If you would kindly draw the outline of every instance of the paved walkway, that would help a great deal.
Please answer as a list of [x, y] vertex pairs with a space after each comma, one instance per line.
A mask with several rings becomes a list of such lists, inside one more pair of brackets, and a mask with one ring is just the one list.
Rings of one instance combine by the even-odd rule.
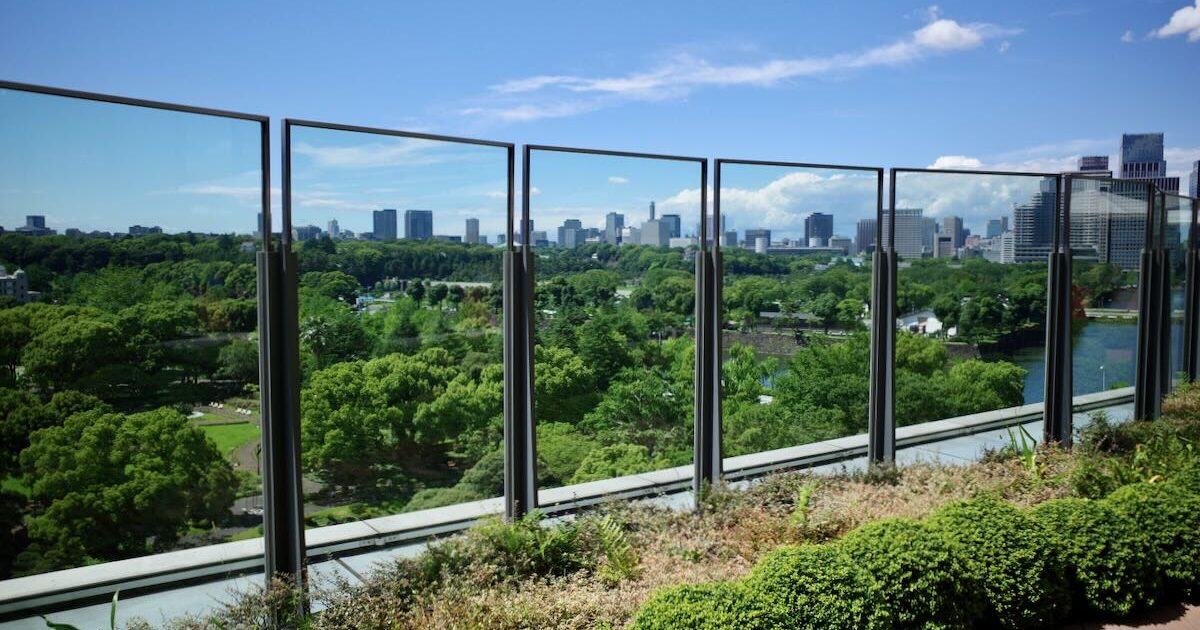
[[1093, 622], [1066, 626], [1061, 630], [1200, 630], [1200, 606], [1173, 605], [1157, 609], [1151, 612], [1120, 623], [1103, 623]]

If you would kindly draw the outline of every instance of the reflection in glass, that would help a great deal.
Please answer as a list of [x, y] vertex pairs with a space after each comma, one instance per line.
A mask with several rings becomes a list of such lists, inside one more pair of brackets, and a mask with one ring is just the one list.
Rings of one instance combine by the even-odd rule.
[[872, 256], [875, 246], [879, 182], [878, 171], [733, 163], [721, 163], [721, 225], [718, 233], [723, 260], [722, 375], [723, 453], [735, 456], [866, 432], [869, 390], [869, 338]]
[[693, 450], [694, 274], [700, 219], [700, 166], [698, 162], [535, 150], [530, 158], [531, 195], [530, 200], [531, 238], [536, 258], [535, 405], [539, 487], [549, 488], [690, 464]]
[[262, 213], [261, 122], [0, 89], [0, 384], [0, 578], [48, 571], [228, 540], [260, 524], [259, 432], [255, 217]]
[[292, 221], [300, 269], [301, 439], [306, 498], [306, 525], [313, 527], [500, 496], [503, 489], [502, 421], [501, 250], [507, 223], [508, 149], [503, 147], [301, 126], [292, 127]]
[[1043, 400], [1047, 269], [1047, 257], [1052, 248], [1057, 197], [1055, 177], [974, 174], [947, 172], [897, 172], [895, 187], [894, 247], [898, 254], [896, 369], [896, 415], [899, 426], [1039, 402]]
[[1069, 214], [1072, 264], [1072, 396], [1132, 386], [1134, 381], [1137, 328], [1138, 288], [1141, 256], [1145, 241], [1147, 189], [1144, 184], [1103, 179], [1072, 179]]
[[1184, 356], [1184, 338], [1185, 288], [1187, 277], [1187, 257], [1192, 217], [1192, 199], [1168, 194], [1163, 197], [1165, 208], [1165, 222], [1163, 236], [1163, 244], [1166, 254], [1169, 319], [1170, 324], [1169, 355], [1170, 386], [1174, 387], [1186, 378], [1183, 362]]

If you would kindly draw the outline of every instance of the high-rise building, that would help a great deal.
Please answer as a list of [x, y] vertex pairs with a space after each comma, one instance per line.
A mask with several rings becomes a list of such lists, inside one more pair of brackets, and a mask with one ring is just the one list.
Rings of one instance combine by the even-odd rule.
[[1079, 158], [1077, 167], [1079, 172], [1100, 172], [1107, 171], [1111, 173], [1109, 166], [1109, 156], [1083, 156]]
[[814, 247], [824, 247], [828, 245], [829, 240], [833, 235], [833, 216], [829, 214], [814, 212], [806, 217], [804, 222], [805, 240], [804, 245]]
[[45, 218], [43, 215], [26, 215], [26, 225], [15, 228], [14, 232], [30, 236], [44, 236], [57, 234], [55, 230], [46, 227]]
[[954, 249], [961, 248], [964, 244], [966, 237], [966, 231], [961, 217], [953, 216], [948, 216], [943, 219], [941, 233], [942, 234], [951, 236]]
[[580, 234], [583, 232], [581, 221], [577, 219], [568, 219], [557, 229], [557, 244], [559, 247], [572, 248], [584, 242], [584, 237]]
[[736, 230], [724, 231], [720, 242], [720, 246], [730, 248], [737, 247], [737, 234]]
[[670, 227], [665, 221], [658, 219], [653, 219], [643, 223], [640, 233], [640, 243], [644, 245], [650, 245], [658, 247], [668, 247], [670, 238], [669, 233]]
[[373, 216], [373, 239], [379, 241], [389, 241], [397, 239], [397, 211], [394, 209], [384, 209], [374, 211]]
[[854, 246], [852, 239], [846, 237], [834, 235], [830, 238], [828, 244], [829, 248], [834, 248], [841, 249], [843, 254], [849, 254]]
[[757, 229], [749, 229], [745, 230], [745, 247], [750, 248], [755, 248], [759, 238], [764, 238], [766, 246], [768, 249], [771, 245], [771, 230], [759, 228]]
[[986, 238], [994, 238], [999, 236], [1007, 229], [1007, 218], [1000, 218], [990, 219], [987, 221], [985, 234]]
[[1195, 198], [1200, 197], [1200, 160], [1196, 160], [1193, 165], [1193, 168], [1190, 175], [1189, 192], [1189, 196]]
[[859, 254], [874, 252], [875, 248], [877, 229], [877, 222], [874, 218], [858, 220], [856, 228], [855, 247], [855, 252]]
[[131, 237], [135, 237], [144, 236], [152, 234], [162, 234], [162, 228], [159, 226], [148, 226], [134, 225], [129, 227], [128, 232]]
[[718, 234], [723, 235], [730, 230], [726, 230], [726, 216], [722, 215], [720, 218], [720, 224], [719, 229], [714, 229], [712, 214], [705, 218], [706, 228], [706, 236], [710, 241], [715, 238]]
[[[919, 258], [926, 252], [932, 252], [936, 222], [930, 217], [923, 217], [923, 209], [917, 208], [897, 208], [895, 212], [895, 236], [892, 242], [894, 250], [901, 256], [907, 258]], [[884, 243], [888, 242], [890, 227], [886, 212], [880, 238]]]
[[1033, 194], [1028, 201], [1014, 205], [1013, 214], [1014, 262], [1029, 262], [1045, 260], [1053, 241], [1053, 232], [1058, 199], [1056, 179], [1046, 178], [1040, 184], [1039, 191]]
[[681, 237], [681, 217], [677, 214], [662, 214], [660, 220], [667, 224], [671, 239]]
[[944, 229], [935, 236], [933, 252], [934, 258], [951, 258], [955, 257], [957, 249], [954, 245], [954, 236]]
[[404, 216], [405, 239], [414, 240], [430, 240], [433, 236], [433, 214], [431, 210], [407, 209]]
[[651, 201], [649, 205], [649, 220], [656, 220], [656, 209], [655, 202]]
[[295, 241], [300, 242], [318, 239], [321, 235], [321, 231], [319, 227], [314, 225], [305, 225], [303, 226], [297, 226], [292, 229], [293, 235]]
[[468, 244], [480, 244], [479, 224], [479, 220], [476, 218], [466, 218], [465, 233], [465, 242]]
[[1162, 133], [1148, 133], [1144, 134], [1122, 134], [1121, 178], [1128, 179], [1151, 180], [1161, 190], [1171, 192], [1179, 192], [1179, 178], [1166, 176], [1167, 165], [1164, 156], [1164, 137]]
[[624, 215], [616, 212], [609, 212], [606, 216], [605, 241], [610, 244], [616, 245], [621, 243], [621, 234], [624, 227]]
[[330, 219], [327, 224], [327, 232], [330, 237], [335, 239], [339, 237], [341, 233], [339, 224], [336, 219]]

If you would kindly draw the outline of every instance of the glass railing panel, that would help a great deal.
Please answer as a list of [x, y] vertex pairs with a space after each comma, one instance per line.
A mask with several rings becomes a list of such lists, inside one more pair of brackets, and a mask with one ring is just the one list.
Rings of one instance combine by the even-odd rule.
[[1054, 177], [938, 171], [897, 171], [895, 181], [895, 235], [887, 234], [898, 257], [896, 367], [896, 418], [899, 426], [1035, 403], [1043, 401], [1047, 270], [1047, 260], [1052, 244], [1058, 194]]
[[34, 574], [236, 539], [260, 524], [257, 296], [255, 253], [260, 247], [256, 221], [263, 211], [262, 120], [204, 114], [0, 88], [0, 365], [0, 578]]
[[530, 239], [536, 258], [534, 370], [538, 487], [544, 489], [691, 464], [693, 448], [695, 261], [701, 215], [701, 162], [534, 149], [530, 158]]
[[301, 440], [307, 527], [315, 527], [501, 496], [503, 487], [502, 415], [502, 243], [508, 221], [508, 147], [331, 128], [291, 126], [292, 237], [299, 264], [299, 326], [301, 361]]
[[1192, 219], [1192, 199], [1167, 193], [1163, 198], [1164, 208], [1163, 245], [1166, 255], [1166, 267], [1168, 292], [1167, 303], [1169, 310], [1169, 383], [1172, 388], [1187, 378], [1184, 363], [1184, 325], [1187, 273], [1187, 259]]
[[1146, 231], [1147, 187], [1143, 184], [1116, 180], [1072, 178], [1069, 212], [1072, 278], [1072, 395], [1076, 396], [1132, 386], [1135, 381], [1139, 279]]
[[872, 260], [875, 245], [880, 179], [878, 170], [724, 162], [720, 163], [720, 226], [714, 232], [723, 258], [721, 338], [723, 454], [730, 457], [863, 433], [867, 430], [870, 368], [869, 342]]

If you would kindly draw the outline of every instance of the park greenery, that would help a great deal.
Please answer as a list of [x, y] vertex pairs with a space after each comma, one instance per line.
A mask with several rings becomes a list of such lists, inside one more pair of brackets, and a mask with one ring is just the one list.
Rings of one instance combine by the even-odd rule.
[[[230, 453], [257, 436], [253, 427], [207, 428], [193, 417], [198, 405], [256, 396], [258, 369], [255, 245], [250, 237], [186, 234], [124, 238], [0, 235], [0, 265], [26, 270], [37, 302], [0, 302], [0, 479], [4, 480], [0, 576], [26, 574], [151, 553], [197, 542], [197, 533], [246, 529], [229, 512], [235, 498], [258, 487], [235, 474]], [[337, 241], [326, 238], [298, 243], [303, 471], [320, 489], [308, 499], [327, 508], [309, 517], [314, 525], [499, 496], [503, 481], [500, 249], [456, 243]], [[535, 380], [539, 482], [543, 488], [689, 464], [692, 456], [694, 251], [588, 243], [575, 249], [537, 249]], [[736, 455], [864, 432], [868, 408], [870, 265], [843, 258], [784, 258], [731, 249], [725, 253], [724, 451]], [[976, 260], [919, 260], [901, 272], [900, 311], [931, 309], [959, 334], [952, 340], [901, 332], [897, 348], [897, 416], [912, 423], [1022, 404], [1025, 369], [1008, 362], [952, 350], [1039, 330], [1045, 313], [1045, 265], [1001, 265]], [[1091, 301], [1113, 293], [1127, 280], [1104, 265], [1076, 267], [1082, 293]]]

